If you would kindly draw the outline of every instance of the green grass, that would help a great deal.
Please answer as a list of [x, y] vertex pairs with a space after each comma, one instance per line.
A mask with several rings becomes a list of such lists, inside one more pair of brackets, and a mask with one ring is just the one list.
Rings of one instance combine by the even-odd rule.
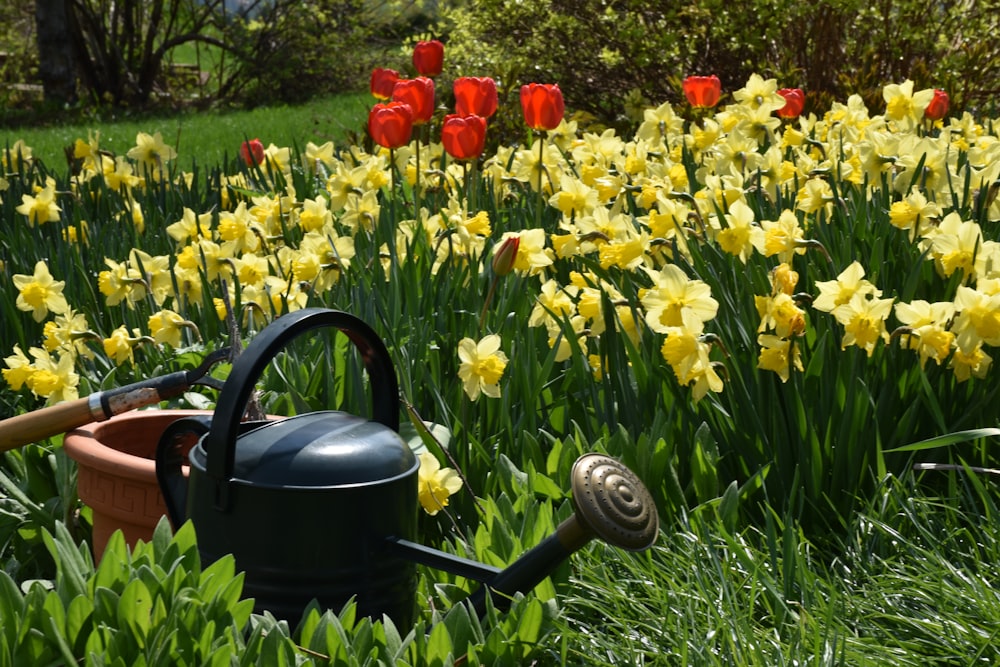
[[[567, 664], [592, 665], [654, 664], [673, 665], [946, 665], [997, 664], [1000, 657], [996, 621], [1000, 616], [1000, 592], [995, 564], [1000, 556], [1000, 528], [996, 521], [997, 486], [961, 473], [947, 477], [936, 471], [922, 482], [911, 475], [887, 479], [833, 550], [817, 549], [794, 528], [772, 518], [764, 526], [731, 533], [701, 507], [647, 553], [630, 555], [597, 544], [579, 557], [561, 621]], [[951, 482], [942, 494], [928, 487], [927, 483]]]
[[225, 160], [234, 158], [241, 142], [245, 139], [259, 138], [265, 145], [304, 147], [309, 142], [320, 144], [330, 141], [341, 144], [352, 134], [363, 130], [371, 99], [367, 93], [352, 93], [318, 99], [303, 105], [266, 107], [243, 111], [228, 111], [186, 112], [178, 115], [102, 118], [52, 127], [20, 127], [0, 128], [0, 147], [8, 147], [20, 138], [33, 149], [33, 155], [43, 160], [49, 167], [61, 170], [65, 167], [65, 147], [72, 146], [77, 139], [87, 139], [88, 133], [100, 131], [101, 148], [122, 155], [134, 146], [137, 132], [161, 133], [165, 141], [178, 150], [178, 165], [187, 170], [193, 165], [222, 165]]

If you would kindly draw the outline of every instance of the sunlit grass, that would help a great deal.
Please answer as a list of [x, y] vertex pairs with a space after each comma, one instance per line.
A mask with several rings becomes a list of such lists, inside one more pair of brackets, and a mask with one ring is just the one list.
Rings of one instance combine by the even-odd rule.
[[53, 127], [0, 128], [0, 148], [5, 148], [20, 139], [33, 147], [36, 156], [52, 168], [60, 171], [66, 167], [65, 148], [73, 145], [76, 140], [99, 132], [101, 148], [123, 154], [134, 145], [138, 132], [154, 133], [159, 131], [166, 141], [177, 148], [181, 155], [180, 163], [186, 170], [196, 164], [203, 168], [223, 164], [224, 160], [236, 159], [239, 145], [246, 139], [260, 138], [265, 144], [272, 143], [279, 146], [303, 146], [310, 141], [320, 144], [330, 141], [345, 143], [364, 127], [369, 97], [366, 93], [326, 97], [302, 105], [261, 107], [249, 110], [190, 111], [158, 117], [131, 118], [121, 115]]

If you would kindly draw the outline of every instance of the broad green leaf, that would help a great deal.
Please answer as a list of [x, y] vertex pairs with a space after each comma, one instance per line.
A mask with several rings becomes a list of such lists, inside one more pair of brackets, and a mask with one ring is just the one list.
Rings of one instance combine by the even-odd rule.
[[125, 588], [121, 595], [119, 603], [119, 622], [124, 626], [128, 627], [132, 632], [137, 644], [141, 647], [145, 647], [145, 639], [150, 627], [153, 604], [152, 596], [144, 583], [138, 579], [133, 579]]
[[465, 653], [467, 649], [467, 645], [472, 641], [474, 637], [471, 626], [471, 622], [467, 605], [463, 604], [457, 604], [445, 616], [443, 623], [448, 629], [452, 646], [452, 651], [454, 655], [460, 655]]
[[536, 598], [525, 598], [526, 602], [521, 606], [521, 612], [516, 620], [516, 637], [525, 647], [525, 651], [529, 650], [537, 644], [541, 637], [544, 618], [544, 611], [542, 603]]
[[433, 626], [428, 639], [426, 654], [426, 660], [428, 665], [442, 665], [449, 661], [453, 650], [453, 646], [447, 626], [443, 623], [438, 623]]
[[24, 612], [24, 596], [13, 579], [4, 571], [0, 568], [0, 619], [8, 619], [4, 622], [0, 622], [0, 631], [7, 640], [8, 644], [13, 644], [15, 640], [17, 627], [13, 620], [21, 618]]

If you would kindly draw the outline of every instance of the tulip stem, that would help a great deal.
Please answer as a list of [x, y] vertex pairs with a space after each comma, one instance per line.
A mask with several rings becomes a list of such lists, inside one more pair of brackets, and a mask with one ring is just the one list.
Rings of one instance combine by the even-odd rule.
[[421, 136], [424, 125], [420, 125], [420, 130], [417, 134], [415, 145], [415, 179], [413, 187], [414, 207], [414, 219], [419, 219], [419, 198], [420, 176], [420, 152]]
[[[470, 215], [474, 215], [477, 210], [477, 160], [475, 157], [471, 162], [471, 167], [465, 176], [467, 197], [469, 202], [470, 211]], [[468, 163], [464, 163], [464, 167], [468, 168]]]
[[481, 335], [483, 330], [483, 326], [487, 310], [494, 296], [497, 285], [499, 281], [499, 276], [495, 273], [494, 273], [491, 280], [490, 287], [485, 300], [480, 314], [478, 327]]
[[543, 184], [544, 162], [544, 136], [539, 131], [538, 136], [539, 149], [538, 182], [538, 203], [535, 215], [536, 228], [541, 228], [541, 223], [542, 208], [544, 200]]

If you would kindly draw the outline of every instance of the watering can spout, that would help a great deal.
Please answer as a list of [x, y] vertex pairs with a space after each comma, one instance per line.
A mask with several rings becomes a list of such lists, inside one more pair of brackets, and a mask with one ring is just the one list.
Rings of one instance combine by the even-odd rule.
[[486, 612], [486, 597], [491, 595], [495, 608], [506, 609], [509, 600], [516, 592], [528, 592], [544, 580], [567, 558], [596, 537], [614, 546], [631, 551], [642, 551], [652, 546], [658, 535], [658, 517], [652, 497], [634, 473], [612, 458], [597, 454], [587, 454], [577, 460], [572, 469], [572, 485], [574, 512], [557, 527], [556, 531], [503, 570], [484, 565], [474, 561], [438, 551], [404, 540], [394, 539], [392, 544], [405, 558], [480, 582], [481, 586], [470, 595], [468, 602], [480, 617]]

